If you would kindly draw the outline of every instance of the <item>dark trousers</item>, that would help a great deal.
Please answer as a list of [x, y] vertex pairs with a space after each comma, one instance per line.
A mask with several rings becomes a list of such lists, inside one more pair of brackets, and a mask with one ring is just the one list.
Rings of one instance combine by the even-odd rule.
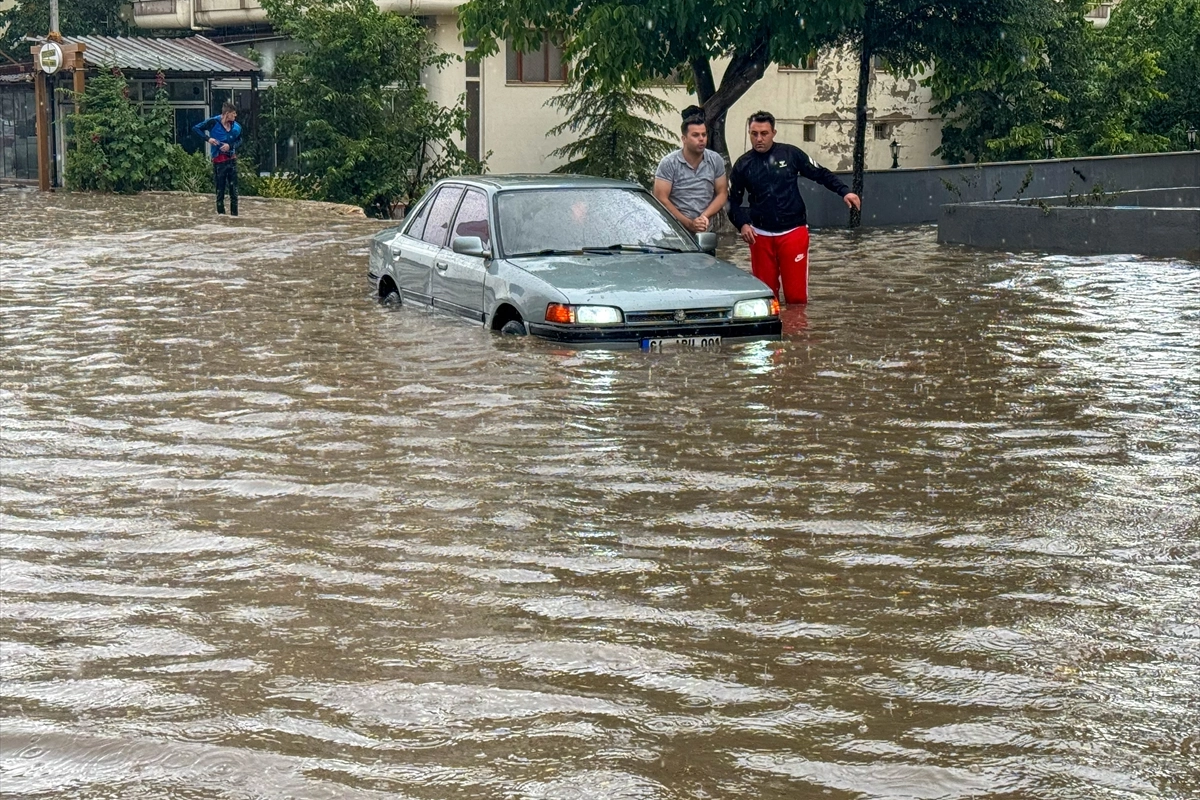
[[230, 209], [232, 216], [238, 216], [238, 187], [237, 162], [234, 158], [223, 162], [214, 162], [214, 179], [216, 194], [217, 214], [225, 214], [225, 194], [228, 187], [230, 199]]

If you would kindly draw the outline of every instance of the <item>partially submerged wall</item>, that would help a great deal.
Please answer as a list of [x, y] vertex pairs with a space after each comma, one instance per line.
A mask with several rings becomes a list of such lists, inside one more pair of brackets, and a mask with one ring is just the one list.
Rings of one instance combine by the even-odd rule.
[[[1109, 193], [1186, 186], [1200, 186], [1200, 151], [1175, 153], [1051, 160], [872, 171], [865, 173], [862, 223], [865, 227], [937, 223], [943, 204], [1012, 200], [1019, 194], [1022, 199], [1088, 194], [1097, 185]], [[845, 227], [849, 213], [839, 197], [811, 181], [800, 179], [800, 189], [806, 203], [810, 227]], [[849, 185], [850, 174], [837, 173]]]
[[1068, 254], [1135, 254], [1200, 261], [1200, 186], [1122, 193], [1110, 198], [1112, 205], [1067, 205], [1078, 200], [1065, 197], [1047, 198], [1035, 203], [993, 202], [944, 205], [938, 225], [938, 241], [1006, 251], [1032, 250]]

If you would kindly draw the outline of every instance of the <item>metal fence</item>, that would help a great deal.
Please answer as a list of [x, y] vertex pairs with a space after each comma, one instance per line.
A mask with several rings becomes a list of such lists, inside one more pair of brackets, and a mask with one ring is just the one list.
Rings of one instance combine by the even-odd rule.
[[0, 82], [0, 182], [36, 182], [38, 177], [36, 126], [36, 108], [32, 83], [20, 82]]

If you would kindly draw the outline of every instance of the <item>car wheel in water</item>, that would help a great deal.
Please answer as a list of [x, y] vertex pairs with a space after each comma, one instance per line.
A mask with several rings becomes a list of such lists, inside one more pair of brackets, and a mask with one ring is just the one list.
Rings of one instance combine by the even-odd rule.
[[528, 333], [523, 322], [516, 320], [510, 320], [503, 325], [500, 329], [501, 335], [514, 336], [523, 336]]
[[394, 289], [380, 296], [380, 304], [387, 308], [398, 308], [401, 304], [401, 295]]

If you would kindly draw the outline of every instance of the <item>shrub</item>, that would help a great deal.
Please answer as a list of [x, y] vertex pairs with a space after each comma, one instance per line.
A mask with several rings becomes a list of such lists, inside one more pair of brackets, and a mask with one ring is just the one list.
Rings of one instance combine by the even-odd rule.
[[172, 148], [176, 147], [171, 140], [172, 112], [166, 92], [160, 88], [150, 113], [143, 115], [128, 96], [128, 85], [119, 69], [101, 72], [90, 80], [83, 93], [63, 92], [75, 103], [75, 112], [71, 117], [70, 147], [66, 155], [66, 179], [68, 187], [75, 190], [132, 193], [149, 188], [166, 188], [171, 182], [169, 168]]
[[465, 136], [466, 110], [463, 101], [447, 109], [430, 99], [421, 76], [449, 64], [450, 56], [437, 50], [424, 26], [415, 18], [382, 12], [371, 0], [261, 0], [272, 24], [304, 46], [298, 51], [280, 55], [276, 65], [277, 88], [273, 89], [273, 108], [283, 130], [298, 137], [304, 147], [295, 171], [296, 179], [314, 199], [357, 204], [376, 217], [390, 217], [396, 208], [410, 203], [439, 177], [483, 169], [456, 143]]
[[171, 179], [169, 188], [174, 190], [195, 193], [210, 193], [214, 191], [213, 170], [208, 160], [202, 152], [189, 154], [176, 144], [171, 149], [168, 160]]
[[297, 180], [285, 175], [272, 174], [259, 178], [259, 192], [261, 196], [266, 197], [290, 199], [309, 199], [309, 195]]

